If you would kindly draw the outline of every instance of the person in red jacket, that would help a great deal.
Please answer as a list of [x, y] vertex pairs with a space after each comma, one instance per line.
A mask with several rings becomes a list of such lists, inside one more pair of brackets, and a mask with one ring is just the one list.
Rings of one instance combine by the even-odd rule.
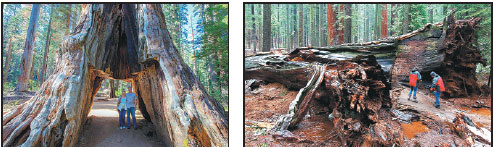
[[421, 81], [421, 76], [417, 69], [418, 68], [413, 68], [411, 73], [410, 74], [409, 79], [410, 91], [409, 95], [408, 100], [411, 100], [411, 96], [412, 92], [414, 92], [413, 95], [413, 99], [412, 101], [417, 103], [418, 102], [416, 98], [416, 97], [418, 82]]
[[436, 97], [435, 107], [439, 109], [440, 107], [440, 98], [441, 92], [445, 91], [445, 89], [444, 84], [442, 79], [439, 75], [432, 71], [430, 74], [433, 78], [433, 82], [431, 86], [431, 91], [434, 91], [435, 99]]

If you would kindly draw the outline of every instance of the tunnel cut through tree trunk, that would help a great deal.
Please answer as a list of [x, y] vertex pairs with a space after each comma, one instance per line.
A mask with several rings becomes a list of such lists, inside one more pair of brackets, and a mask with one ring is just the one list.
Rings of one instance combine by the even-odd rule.
[[4, 115], [2, 122], [4, 132], [2, 136], [3, 146], [21, 145], [30, 146], [74, 146], [77, 142], [83, 126], [91, 107], [95, 95], [104, 79], [109, 78], [129, 81], [134, 85], [133, 90], [138, 96], [140, 108], [145, 118], [153, 122], [158, 133], [166, 145], [221, 146], [228, 146], [228, 123], [223, 109], [216, 100], [209, 96], [190, 68], [183, 61], [172, 42], [165, 24], [164, 16], [159, 5], [149, 4], [95, 4], [91, 5], [83, 5], [81, 14], [78, 24], [69, 35], [64, 38], [57, 53], [58, 60], [54, 74], [50, 75], [32, 98], [14, 110]]

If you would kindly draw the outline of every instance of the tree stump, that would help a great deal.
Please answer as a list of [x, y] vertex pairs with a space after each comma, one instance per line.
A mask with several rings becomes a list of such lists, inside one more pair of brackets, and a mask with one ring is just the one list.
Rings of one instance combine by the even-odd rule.
[[146, 119], [152, 121], [167, 146], [189, 145], [194, 146], [228, 146], [228, 123], [222, 107], [211, 97], [206, 92], [191, 70], [183, 61], [172, 42], [165, 23], [161, 6], [156, 4], [93, 4], [83, 6], [79, 22], [72, 33], [65, 37], [57, 53], [58, 61], [54, 73], [42, 85], [39, 91], [27, 102], [4, 116], [2, 122], [4, 132], [2, 136], [3, 146], [75, 146], [92, 105], [94, 97], [100, 86], [102, 80], [106, 78], [130, 81], [134, 86], [133, 92], [137, 93], [141, 111]]

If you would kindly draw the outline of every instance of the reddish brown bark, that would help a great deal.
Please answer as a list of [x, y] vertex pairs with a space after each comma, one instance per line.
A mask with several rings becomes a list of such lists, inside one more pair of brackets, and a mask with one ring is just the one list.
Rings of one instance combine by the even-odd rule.
[[[338, 44], [343, 44], [344, 42], [344, 30], [342, 27], [338, 32]], [[343, 13], [344, 9], [344, 5], [342, 4], [340, 4], [339, 11], [341, 13]], [[341, 18], [339, 23], [341, 27], [344, 23], [344, 20], [345, 19]]]
[[334, 25], [336, 22], [336, 16], [333, 9], [333, 5], [331, 4], [327, 4], [327, 8], [328, 24], [328, 46], [334, 45], [335, 44], [334, 39], [334, 35], [335, 37], [336, 30], [334, 26]]
[[387, 4], [382, 4], [381, 15], [382, 19], [381, 24], [381, 38], [385, 38], [389, 35], [387, 35], [388, 30], [387, 25]]

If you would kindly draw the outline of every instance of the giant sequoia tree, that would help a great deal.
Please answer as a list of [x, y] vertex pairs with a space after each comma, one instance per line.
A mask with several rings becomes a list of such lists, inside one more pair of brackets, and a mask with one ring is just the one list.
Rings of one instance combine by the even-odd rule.
[[5, 115], [2, 121], [3, 129], [2, 136], [3, 146], [72, 146], [76, 144], [93, 102], [94, 97], [102, 82], [106, 78], [130, 81], [133, 86], [133, 91], [137, 93], [139, 102], [139, 107], [145, 118], [153, 122], [159, 135], [167, 145], [220, 146], [227, 146], [228, 136], [228, 122], [221, 106], [205, 92], [205, 89], [189, 67], [185, 64], [171, 40], [160, 5], [148, 4], [133, 5], [129, 4], [95, 4], [93, 5], [83, 5], [82, 11], [79, 21], [70, 34], [65, 37], [57, 53], [58, 60], [54, 74], [50, 75], [31, 99], [14, 110]]

